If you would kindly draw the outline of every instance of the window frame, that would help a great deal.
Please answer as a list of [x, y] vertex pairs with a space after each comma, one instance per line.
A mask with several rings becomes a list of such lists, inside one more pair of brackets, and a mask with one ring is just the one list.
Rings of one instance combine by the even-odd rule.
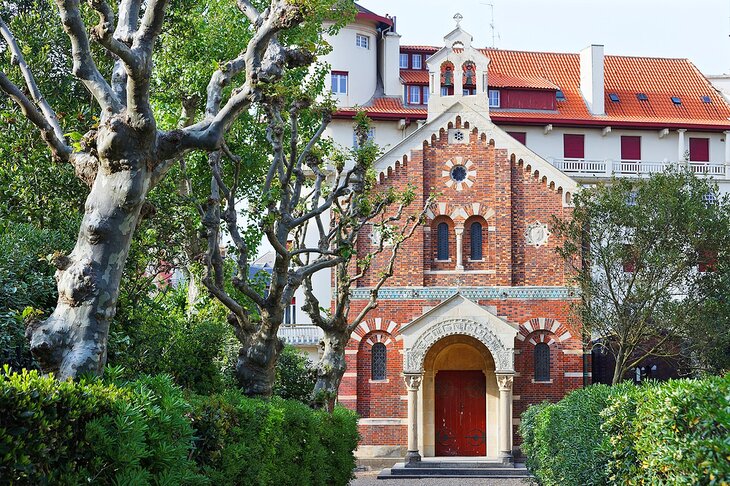
[[[409, 69], [410, 55], [407, 53], [400, 52], [399, 63], [399, 68], [402, 69]], [[405, 63], [403, 62], [405, 59]]]
[[543, 383], [551, 381], [550, 352], [550, 346], [544, 342], [540, 342], [535, 345], [533, 352], [533, 366], [534, 382], [541, 382]]
[[[489, 108], [499, 108], [501, 105], [501, 97], [500, 90], [490, 89], [488, 90]], [[496, 104], [493, 103], [493, 94], [496, 94]]]
[[284, 323], [286, 325], [297, 325], [296, 318], [296, 297], [293, 297], [291, 303], [287, 306], [285, 310]]
[[[422, 86], [418, 85], [408, 85], [408, 104], [416, 104], [421, 105]], [[414, 98], [414, 94], [416, 95]]]
[[[450, 260], [449, 230], [449, 226], [448, 223], [442, 221], [437, 225], [436, 229], [437, 229], [436, 233], [437, 247], [436, 261], [442, 262], [446, 262]], [[445, 256], [445, 259], [440, 257]], [[444, 229], [442, 233], [442, 228], [446, 228]]]
[[428, 86], [423, 86], [422, 101], [422, 105], [427, 105], [430, 95], [430, 87]]
[[[378, 342], [371, 347], [371, 370], [370, 381], [378, 381], [382, 382], [387, 380], [387, 356], [388, 352], [387, 347], [384, 343]], [[383, 358], [378, 362], [376, 362], [376, 358]], [[377, 356], [375, 352], [382, 353]], [[376, 372], [378, 373], [376, 377]]]
[[[641, 136], [636, 136], [622, 135], [620, 139], [621, 149], [621, 160], [634, 161], [641, 161], [642, 152], [641, 147], [642, 143]], [[633, 152], [638, 150], [638, 158], [624, 156], [627, 155], [632, 155], [628, 152]]]
[[[333, 94], [338, 95], [347, 95], [349, 90], [349, 72], [345, 71], [331, 71], [331, 90]], [[339, 91], [342, 87], [343, 79], [344, 81], [344, 91]], [[335, 90], [335, 85], [337, 85], [338, 90]], [[335, 81], [337, 78], [337, 84]]]
[[[423, 59], [422, 54], [418, 53], [415, 53], [411, 55], [411, 61], [412, 69], [423, 69]], [[418, 62], [415, 61], [418, 60]]]
[[[368, 131], [368, 143], [374, 143], [375, 141], [376, 131], [376, 127], [372, 126], [371, 126]], [[353, 148], [358, 148], [356, 131], [353, 128]]]
[[[471, 224], [470, 229], [470, 261], [478, 262], [484, 260], [483, 255], [483, 225], [478, 221], [476, 221]], [[477, 228], [478, 226], [478, 233], [474, 233]], [[478, 234], [478, 238], [474, 237]], [[478, 246], [477, 243], [477, 239], [478, 241]]]
[[[370, 48], [370, 38], [367, 34], [356, 33], [356, 47], [357, 47], [369, 50]], [[363, 43], [363, 39], [364, 41], [364, 46]]]
[[[572, 159], [585, 160], [585, 135], [583, 134], [567, 133], [563, 135], [563, 155], [564, 159]], [[572, 154], [572, 150], [576, 149], [577, 145], [572, 145], [567, 142], [571, 140], [576, 144], [579, 143], [576, 141], [580, 140], [580, 156], [572, 155], [568, 155], [566, 148], [570, 147]], [[574, 153], [578, 153], [577, 151]]]

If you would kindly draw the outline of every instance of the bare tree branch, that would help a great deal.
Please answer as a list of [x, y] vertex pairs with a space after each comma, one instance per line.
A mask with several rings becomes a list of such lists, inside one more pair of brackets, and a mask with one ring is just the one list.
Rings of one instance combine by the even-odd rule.
[[122, 105], [113, 92], [110, 86], [100, 73], [92, 57], [85, 26], [80, 13], [78, 0], [55, 0], [59, 11], [63, 26], [71, 42], [73, 63], [73, 74], [80, 79], [96, 100], [106, 114], [120, 113]]
[[45, 117], [47, 122], [52, 128], [56, 138], [62, 142], [64, 139], [63, 131], [60, 125], [55, 112], [50, 106], [38, 87], [31, 71], [25, 60], [17, 43], [9, 28], [0, 16], [0, 33], [3, 37], [8, 45], [11, 55], [11, 63], [17, 64], [20, 69], [31, 96]]

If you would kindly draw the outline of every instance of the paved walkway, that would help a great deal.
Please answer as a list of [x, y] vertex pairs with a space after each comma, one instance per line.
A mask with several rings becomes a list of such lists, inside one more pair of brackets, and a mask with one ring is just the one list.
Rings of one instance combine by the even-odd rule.
[[378, 471], [357, 472], [356, 479], [350, 482], [350, 486], [526, 486], [538, 484], [527, 479], [504, 479], [496, 478], [492, 479], [478, 478], [452, 478], [446, 479], [442, 478], [420, 479], [397, 479], [377, 480]]

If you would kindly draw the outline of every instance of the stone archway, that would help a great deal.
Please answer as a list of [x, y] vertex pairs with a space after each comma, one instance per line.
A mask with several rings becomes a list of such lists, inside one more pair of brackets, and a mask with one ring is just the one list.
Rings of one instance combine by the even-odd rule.
[[406, 350], [404, 360], [404, 373], [422, 373], [425, 356], [431, 347], [445, 337], [453, 335], [465, 335], [474, 338], [483, 344], [489, 351], [494, 359], [497, 372], [508, 373], [514, 373], [514, 353], [513, 344], [509, 346], [486, 326], [482, 323], [466, 318], [455, 318], [442, 320], [436, 323], [418, 337], [413, 346]]

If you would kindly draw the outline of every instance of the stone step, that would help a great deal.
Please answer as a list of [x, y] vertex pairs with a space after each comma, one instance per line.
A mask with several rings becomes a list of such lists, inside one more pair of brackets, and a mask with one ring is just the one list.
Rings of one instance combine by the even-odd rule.
[[470, 462], [459, 463], [451, 462], [433, 462], [429, 461], [416, 466], [405, 467], [404, 463], [399, 463], [389, 469], [383, 469], [377, 479], [403, 479], [426, 478], [457, 478], [461, 477], [478, 478], [529, 478], [532, 474], [521, 464], [515, 465], [504, 465], [500, 463]]
[[393, 465], [406, 469], [435, 468], [454, 468], [458, 469], [465, 468], [490, 468], [511, 469], [515, 469], [515, 465], [511, 463], [507, 463], [507, 464], [497, 461], [425, 461], [411, 463], [407, 467], [402, 463]]

